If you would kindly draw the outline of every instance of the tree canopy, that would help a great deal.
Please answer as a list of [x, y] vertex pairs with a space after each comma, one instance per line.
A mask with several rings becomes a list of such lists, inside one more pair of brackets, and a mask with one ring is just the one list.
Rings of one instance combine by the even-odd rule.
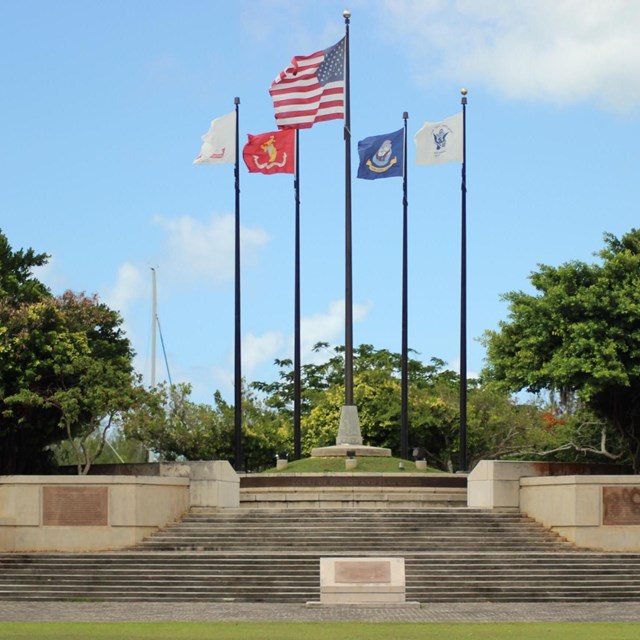
[[[530, 278], [536, 293], [512, 292], [504, 296], [509, 303], [509, 317], [497, 330], [485, 333], [489, 365], [481, 380], [468, 380], [468, 459], [472, 465], [482, 458], [602, 459], [633, 460], [635, 470], [640, 473], [640, 232], [634, 230], [620, 239], [608, 234], [598, 263], [571, 262], [556, 268], [543, 265]], [[45, 472], [50, 465], [52, 449], [67, 462], [72, 456], [83, 473], [106, 446], [108, 429], [117, 424], [119, 436], [136, 439], [164, 459], [231, 459], [235, 409], [216, 391], [211, 405], [191, 402], [189, 384], [161, 385], [149, 391], [142, 388], [132, 366], [133, 350], [123, 331], [121, 317], [94, 297], [68, 292], [56, 298], [33, 274], [33, 269], [45, 264], [48, 256], [29, 250], [14, 251], [0, 232], [0, 474]], [[454, 472], [459, 455], [459, 376], [435, 358], [426, 363], [409, 357], [409, 449], [424, 448], [431, 466]], [[365, 344], [354, 349], [354, 400], [358, 410], [364, 443], [399, 451], [401, 400], [401, 355]], [[276, 360], [280, 377], [274, 382], [252, 382], [243, 393], [243, 445], [248, 469], [256, 471], [272, 466], [276, 454], [293, 452], [293, 373], [291, 360]], [[309, 363], [302, 366], [302, 454], [335, 442], [344, 396], [344, 347], [318, 343], [315, 348], [328, 354], [322, 363]], [[546, 402], [519, 402], [512, 391], [552, 392]], [[562, 413], [553, 396], [563, 399]], [[66, 438], [69, 445], [55, 446]]]
[[[170, 385], [161, 382], [156, 388], [140, 392], [134, 409], [124, 417], [124, 430], [127, 435], [143, 443], [163, 460], [185, 459], [196, 460], [233, 459], [234, 408], [224, 400], [219, 392], [215, 392], [213, 405], [193, 402], [190, 398], [191, 386], [185, 383]], [[245, 461], [248, 469], [259, 470], [273, 466], [276, 454], [287, 450], [291, 434], [286, 416], [278, 411], [265, 407], [252, 391], [248, 390], [243, 395], [243, 445]]]
[[50, 445], [66, 437], [79, 442], [79, 462], [86, 466], [88, 459], [82, 460], [82, 438], [108, 428], [117, 413], [127, 409], [133, 401], [132, 392], [135, 381], [132, 366], [132, 349], [121, 328], [121, 317], [94, 298], [69, 292], [54, 298], [45, 286], [32, 276], [32, 268], [45, 264], [47, 257], [32, 250], [13, 252], [5, 237], [0, 233], [0, 473], [32, 473], [46, 470], [50, 462]]
[[[415, 359], [415, 351], [409, 359], [409, 448], [423, 448], [431, 465], [446, 471], [455, 471], [459, 456], [459, 375], [446, 368], [443, 361], [433, 357], [428, 365]], [[556, 446], [554, 434], [547, 432], [538, 407], [528, 404], [519, 404], [506, 391], [480, 381], [470, 381], [468, 399], [469, 460], [473, 464], [483, 457], [510, 456], [515, 457], [525, 449], [530, 456], [534, 450]], [[398, 453], [400, 446], [401, 383], [400, 377], [401, 355], [365, 344], [354, 348], [354, 400], [358, 410], [363, 441], [373, 446], [387, 447]], [[324, 363], [302, 365], [303, 406], [302, 415], [302, 455], [309, 455], [312, 448], [334, 444], [344, 397], [344, 347], [331, 348], [325, 343], [318, 343], [314, 349], [330, 352], [331, 356]], [[280, 360], [280, 380], [270, 383], [256, 382], [251, 386], [265, 394], [265, 404], [280, 412], [290, 413], [293, 400], [293, 374], [291, 360]]]
[[579, 261], [568, 262], [558, 267], [542, 265], [529, 277], [536, 294], [519, 291], [505, 294], [504, 298], [509, 304], [508, 319], [500, 323], [499, 330], [486, 332], [484, 340], [487, 350], [487, 375], [512, 391], [525, 389], [534, 392], [549, 390], [565, 395], [575, 393], [584, 405], [616, 429], [626, 443], [636, 473], [640, 473], [640, 231], [633, 229], [619, 239], [611, 234], [604, 234], [605, 246], [597, 255], [601, 260], [591, 264]]

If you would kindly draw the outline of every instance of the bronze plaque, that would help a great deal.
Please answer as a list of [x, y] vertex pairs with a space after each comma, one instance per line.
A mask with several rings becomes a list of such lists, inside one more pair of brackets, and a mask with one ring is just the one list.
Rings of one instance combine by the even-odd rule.
[[335, 564], [335, 583], [390, 583], [391, 579], [391, 570], [389, 561], [337, 561]]
[[640, 487], [636, 486], [609, 486], [603, 488], [603, 525], [640, 525]]
[[108, 487], [68, 487], [43, 487], [43, 526], [108, 526]]

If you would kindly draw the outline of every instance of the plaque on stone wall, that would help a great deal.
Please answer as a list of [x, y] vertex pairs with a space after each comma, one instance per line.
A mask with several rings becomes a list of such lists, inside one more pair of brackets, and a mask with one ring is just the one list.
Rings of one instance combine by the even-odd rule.
[[43, 526], [108, 526], [108, 487], [66, 487], [43, 487]]
[[391, 579], [391, 567], [389, 561], [365, 560], [351, 560], [347, 561], [335, 561], [335, 583], [390, 583]]
[[640, 486], [605, 486], [603, 489], [603, 525], [640, 525]]

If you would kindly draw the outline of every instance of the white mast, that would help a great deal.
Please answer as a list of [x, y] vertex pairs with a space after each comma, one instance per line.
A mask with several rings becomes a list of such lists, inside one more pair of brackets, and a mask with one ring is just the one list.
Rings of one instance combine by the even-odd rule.
[[150, 387], [153, 388], [156, 386], [156, 330], [157, 308], [156, 271], [152, 266], [151, 270], [152, 274], [152, 316], [151, 339], [151, 372]]

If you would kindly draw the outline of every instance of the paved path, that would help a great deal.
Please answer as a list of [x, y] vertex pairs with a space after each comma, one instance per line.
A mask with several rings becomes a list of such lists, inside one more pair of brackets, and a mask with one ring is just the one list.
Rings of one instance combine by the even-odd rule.
[[636, 603], [538, 603], [532, 604], [510, 603], [436, 604], [402, 608], [371, 608], [344, 606], [336, 607], [309, 607], [287, 604], [154, 602], [150, 603], [118, 603], [22, 602], [0, 601], [0, 622], [73, 621], [77, 622], [154, 621], [222, 621], [329, 622], [333, 621], [394, 622], [536, 622], [555, 621], [578, 622], [640, 622], [640, 606]]

